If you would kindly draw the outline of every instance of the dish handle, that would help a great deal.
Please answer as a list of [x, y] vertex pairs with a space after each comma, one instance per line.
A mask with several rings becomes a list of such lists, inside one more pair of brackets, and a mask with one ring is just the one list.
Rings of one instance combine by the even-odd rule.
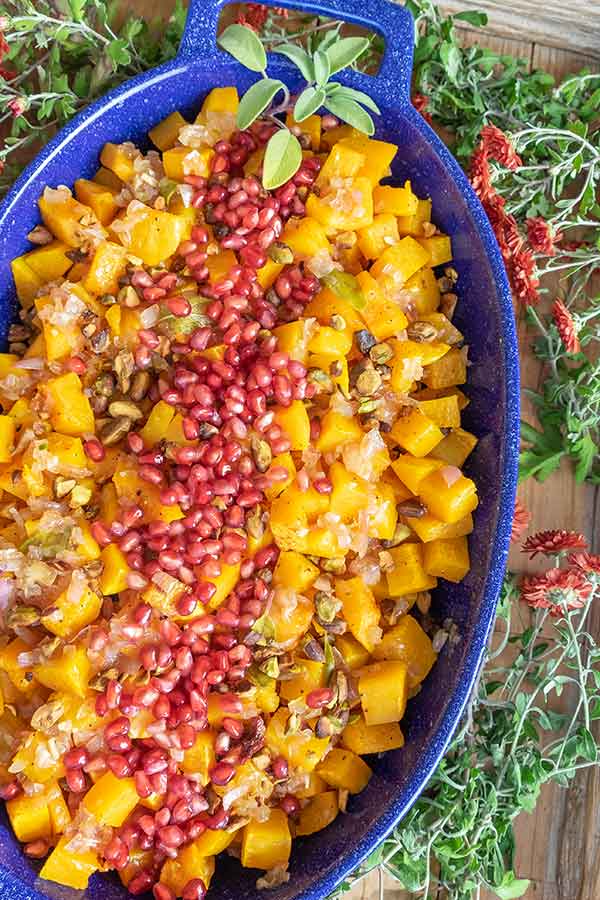
[[[384, 38], [385, 48], [379, 72], [373, 76], [353, 71], [344, 75], [354, 86], [366, 91], [380, 104], [403, 105], [410, 103], [410, 86], [414, 41], [414, 21], [409, 11], [392, 0], [274, 0], [271, 5], [300, 10], [317, 15], [340, 19], [379, 33]], [[216, 44], [218, 24], [221, 12], [229, 0], [191, 0], [185, 28], [178, 54], [180, 58], [202, 59], [205, 63], [211, 60], [222, 60], [228, 56]]]

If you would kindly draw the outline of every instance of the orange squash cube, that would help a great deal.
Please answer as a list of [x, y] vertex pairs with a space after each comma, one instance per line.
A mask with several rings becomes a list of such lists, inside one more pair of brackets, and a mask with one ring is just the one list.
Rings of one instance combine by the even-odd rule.
[[90, 850], [77, 853], [67, 849], [67, 845], [70, 841], [70, 837], [63, 836], [45, 862], [39, 874], [40, 878], [82, 891], [87, 887], [89, 878], [101, 865], [97, 854]]
[[378, 341], [384, 341], [389, 338], [397, 335], [405, 329], [408, 323], [406, 315], [397, 303], [385, 296], [379, 284], [369, 272], [363, 271], [356, 276], [366, 301], [365, 307], [360, 311], [368, 329]]
[[268, 870], [278, 866], [285, 866], [288, 862], [291, 850], [291, 836], [287, 816], [281, 809], [273, 808], [267, 821], [250, 820], [243, 830], [240, 861], [244, 867]]
[[455, 523], [474, 510], [478, 504], [476, 485], [471, 479], [461, 475], [449, 485], [444, 475], [444, 467], [432, 473], [422, 480], [419, 486], [419, 495], [433, 516], [447, 523]]
[[[340, 143], [344, 146], [349, 146], [363, 154], [365, 158], [365, 162], [357, 174], [369, 178], [373, 187], [377, 186], [380, 180], [388, 175], [390, 165], [398, 151], [398, 145], [369, 138], [361, 132], [356, 132], [351, 136], [347, 137], [341, 136]], [[329, 139], [331, 132], [326, 132]]]
[[467, 367], [465, 355], [461, 349], [457, 348], [451, 348], [443, 357], [427, 366], [422, 379], [427, 386], [432, 389], [442, 389], [465, 383], [467, 379]]
[[319, 569], [303, 555], [293, 550], [281, 551], [273, 573], [273, 582], [275, 587], [283, 587], [291, 589], [301, 594], [306, 592], [313, 584], [319, 574]]
[[394, 563], [394, 567], [386, 573], [387, 582], [390, 596], [396, 597], [432, 589], [437, 583], [436, 579], [425, 571], [423, 557], [423, 545], [414, 543], [404, 543], [389, 551]]
[[463, 536], [472, 533], [474, 526], [473, 519], [471, 513], [469, 513], [457, 522], [450, 524], [442, 521], [429, 514], [427, 514], [417, 519], [410, 519], [410, 526], [424, 544], [433, 540], [440, 539], [448, 539]]
[[290, 701], [302, 696], [306, 696], [310, 692], [325, 685], [325, 664], [315, 661], [307, 659], [297, 659], [294, 666], [300, 670], [291, 678], [281, 682], [280, 691], [280, 696], [285, 700]]
[[[424, 266], [410, 278], [403, 286], [403, 291], [420, 319], [425, 321], [425, 316], [434, 313], [439, 307], [441, 296], [440, 289], [433, 270], [430, 266]], [[443, 333], [439, 333], [440, 340], [450, 343]]]
[[369, 485], [365, 480], [347, 470], [341, 462], [334, 462], [329, 468], [329, 476], [333, 489], [330, 496], [331, 500], [330, 505], [331, 512], [339, 515], [342, 521], [347, 522], [354, 520], [360, 511], [368, 506], [369, 500]]
[[140, 799], [135, 786], [135, 780], [131, 778], [118, 778], [109, 770], [89, 789], [82, 802], [86, 810], [100, 822], [105, 825], [116, 828], [121, 826], [138, 804]]
[[316, 449], [323, 454], [330, 452], [343, 443], [362, 440], [364, 434], [357, 420], [353, 417], [344, 415], [333, 410], [329, 410], [322, 418], [320, 435], [316, 442]]
[[358, 688], [364, 717], [367, 725], [382, 725], [397, 722], [403, 717], [408, 697], [408, 671], [406, 663], [394, 660], [372, 663], [362, 669], [359, 677]]
[[90, 207], [96, 215], [101, 225], [106, 226], [110, 224], [119, 210], [115, 197], [120, 188], [116, 188], [85, 179], [77, 179], [74, 184], [75, 196], [81, 203]]
[[378, 258], [388, 247], [398, 242], [400, 238], [398, 230], [396, 217], [390, 213], [382, 213], [374, 216], [372, 224], [358, 231], [358, 245], [365, 258], [373, 260]]
[[307, 449], [310, 443], [310, 422], [306, 408], [303, 402], [299, 400], [295, 400], [287, 407], [277, 407], [275, 414], [275, 422], [282, 430], [291, 441], [291, 451], [302, 451]]
[[424, 392], [419, 392], [418, 397], [419, 407], [422, 412], [440, 428], [458, 428], [460, 425], [460, 414], [461, 408], [459, 394], [451, 394], [447, 396], [442, 396], [430, 399], [420, 399]]
[[165, 118], [149, 131], [148, 135], [153, 144], [162, 152], [170, 149], [176, 142], [178, 138], [179, 132], [187, 123], [181, 114], [177, 110]]
[[379, 627], [380, 611], [369, 587], [360, 576], [348, 579], [336, 578], [335, 583], [335, 594], [342, 604], [343, 615], [352, 634], [370, 654], [381, 637], [381, 631]]
[[291, 111], [288, 111], [286, 118], [286, 126], [295, 133], [306, 135], [310, 138], [312, 151], [318, 151], [320, 146], [321, 138], [321, 117], [315, 114], [308, 117], [300, 123], [296, 122]]
[[423, 681], [433, 666], [437, 657], [430, 639], [413, 616], [405, 615], [400, 618], [397, 624], [388, 630], [384, 635], [381, 641], [375, 648], [373, 655], [376, 660], [395, 660], [403, 662], [407, 665], [409, 686], [414, 687]]
[[392, 214], [395, 216], [408, 216], [413, 215], [417, 212], [418, 206], [418, 199], [412, 191], [410, 181], [406, 181], [404, 187], [383, 186], [379, 185], [375, 187], [373, 192], [374, 210], [376, 214], [387, 213]]
[[330, 244], [322, 224], [314, 218], [307, 217], [289, 219], [282, 233], [281, 241], [291, 248], [296, 259], [305, 259], [313, 257], [323, 251], [330, 252], [331, 248]]
[[331, 787], [342, 790], [346, 790], [353, 794], [358, 793], [366, 787], [372, 775], [372, 770], [359, 756], [351, 751], [334, 747], [319, 765], [316, 771]]
[[431, 199], [418, 199], [416, 212], [411, 215], [402, 215], [398, 217], [398, 229], [401, 235], [405, 235], [409, 234], [415, 237], [423, 236], [423, 224], [431, 221], [431, 215], [432, 203]]
[[412, 237], [406, 236], [397, 243], [387, 248], [384, 252], [375, 262], [371, 268], [371, 273], [378, 281], [384, 276], [391, 279], [398, 289], [403, 286], [406, 281], [430, 261], [429, 253]]
[[347, 725], [342, 733], [342, 745], [359, 755], [365, 755], [384, 752], [404, 747], [404, 737], [397, 722], [375, 725], [368, 725], [362, 715], [357, 721]]
[[444, 435], [437, 425], [418, 408], [412, 408], [408, 415], [399, 417], [394, 424], [390, 432], [390, 438], [414, 457], [423, 457], [430, 453], [443, 439]]
[[327, 827], [337, 816], [339, 808], [337, 791], [325, 791], [311, 798], [309, 802], [300, 812], [296, 827], [296, 835], [303, 836], [313, 834]]
[[436, 235], [427, 238], [423, 237], [418, 238], [419, 242], [430, 255], [431, 263], [433, 267], [447, 263], [452, 260], [452, 250], [450, 237], [446, 235]]
[[475, 435], [459, 427], [455, 429], [445, 436], [441, 442], [430, 452], [432, 456], [458, 468], [462, 467], [464, 463], [477, 444], [478, 440]]
[[470, 562], [467, 538], [463, 536], [448, 539], [434, 540], [426, 544], [424, 548], [424, 567], [429, 574], [440, 577], [452, 582], [459, 582], [465, 577], [470, 568]]
[[419, 489], [422, 482], [427, 476], [438, 469], [444, 467], [441, 461], [429, 458], [416, 458], [408, 454], [403, 454], [396, 460], [392, 462], [392, 468], [395, 473], [411, 492], [414, 495], [419, 494]]

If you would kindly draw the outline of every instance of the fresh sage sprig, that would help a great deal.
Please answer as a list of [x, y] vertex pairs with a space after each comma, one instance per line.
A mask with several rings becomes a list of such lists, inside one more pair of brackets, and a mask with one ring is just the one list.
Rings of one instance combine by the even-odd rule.
[[[285, 42], [274, 48], [277, 53], [284, 56], [297, 67], [307, 84], [292, 106], [286, 85], [279, 79], [270, 78], [267, 74], [267, 59], [264, 47], [259, 37], [252, 29], [236, 23], [228, 27], [219, 38], [219, 45], [249, 70], [262, 73], [262, 78], [250, 87], [241, 99], [237, 119], [237, 126], [244, 131], [266, 112], [278, 128], [267, 144], [263, 165], [263, 184], [266, 189], [274, 189], [285, 183], [296, 173], [302, 162], [302, 148], [297, 138], [276, 115], [288, 109], [292, 110], [295, 122], [301, 123], [322, 108], [369, 136], [374, 133], [375, 126], [369, 110], [379, 115], [379, 108], [370, 96], [363, 92], [330, 80], [336, 74], [355, 63], [369, 47], [371, 39], [364, 37], [349, 37], [338, 39], [339, 31], [331, 31], [312, 54], [299, 45]], [[278, 108], [272, 105], [280, 92], [284, 97]]]

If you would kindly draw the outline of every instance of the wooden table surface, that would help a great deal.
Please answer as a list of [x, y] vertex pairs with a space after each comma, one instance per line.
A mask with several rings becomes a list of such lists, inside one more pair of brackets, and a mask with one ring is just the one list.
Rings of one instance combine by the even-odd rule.
[[[568, 790], [552, 786], [546, 787], [534, 814], [521, 816], [517, 823], [517, 856], [515, 870], [518, 877], [532, 879], [525, 900], [600, 900], [600, 771], [590, 768], [583, 771]], [[530, 68], [541, 68], [555, 75], [557, 79], [586, 67], [594, 71], [600, 70], [600, 0], [451, 0], [439, 4], [447, 11], [456, 12], [467, 9], [485, 10], [490, 21], [484, 32], [462, 31], [464, 42], [482, 41], [493, 50], [527, 59]], [[576, 485], [569, 467], [565, 465], [541, 486], [531, 479], [520, 488], [519, 496], [532, 514], [532, 523], [536, 530], [557, 527], [585, 532], [598, 553], [600, 537], [600, 490]], [[350, 900], [371, 900], [383, 896], [388, 900], [403, 900], [406, 896], [391, 879], [385, 879], [380, 886], [378, 873], [374, 873], [345, 896]], [[522, 383], [527, 387], [537, 387], [540, 379], [539, 366], [524, 349], [529, 345], [524, 327], [520, 322]], [[154, 0], [152, 14], [168, 14], [173, 6], [173, 0]], [[123, 5], [140, 13], [148, 13], [148, 0], [130, 0]], [[596, 637], [600, 639], [600, 608], [592, 613], [590, 626]], [[514, 571], [525, 571], [528, 567], [518, 553], [512, 553], [511, 566]], [[523, 412], [534, 423], [531, 408], [525, 400]], [[596, 722], [593, 727], [600, 737], [600, 725]], [[348, 0], [349, 9], [359, 0]], [[491, 896], [482, 895], [481, 900], [492, 900]]]

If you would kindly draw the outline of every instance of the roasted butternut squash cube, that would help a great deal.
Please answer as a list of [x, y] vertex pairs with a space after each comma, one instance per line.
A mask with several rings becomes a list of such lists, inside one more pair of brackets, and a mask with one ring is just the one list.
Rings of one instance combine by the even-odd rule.
[[284, 480], [273, 482], [271, 486], [266, 489], [265, 494], [267, 499], [271, 500], [279, 496], [292, 482], [296, 476], [296, 468], [291, 454], [289, 451], [278, 455], [273, 458], [271, 465], [268, 471], [270, 472], [275, 468], [286, 469], [288, 473], [288, 477]]
[[153, 407], [144, 426], [139, 432], [146, 446], [151, 447], [157, 444], [166, 438], [168, 428], [175, 414], [175, 408], [162, 400], [159, 400]]
[[89, 878], [100, 866], [98, 855], [90, 850], [77, 853], [67, 849], [67, 845], [70, 841], [69, 837], [63, 836], [45, 862], [39, 874], [40, 878], [82, 891], [87, 887]]
[[320, 354], [348, 355], [352, 346], [352, 338], [348, 336], [345, 331], [335, 329], [329, 326], [319, 326], [317, 332], [310, 340], [308, 344], [309, 353]]
[[423, 557], [423, 548], [421, 544], [413, 543], [404, 543], [389, 551], [393, 560], [394, 567], [386, 573], [389, 595], [395, 597], [432, 589], [437, 583], [436, 579], [425, 571]]
[[321, 169], [318, 180], [318, 185], [325, 185], [332, 179], [337, 178], [348, 179], [355, 178], [363, 167], [366, 161], [365, 156], [356, 146], [352, 146], [348, 144], [336, 143], [331, 149]]
[[128, 251], [141, 259], [147, 266], [156, 266], [167, 260], [175, 253], [181, 242], [190, 236], [192, 225], [191, 217], [154, 209], [148, 206], [138, 207], [132, 214], [126, 214], [125, 218], [113, 224], [111, 231]]
[[325, 754], [329, 744], [329, 738], [317, 738], [306, 730], [288, 732], [288, 722], [290, 714], [287, 709], [279, 708], [272, 716], [267, 727], [265, 738], [267, 747], [276, 755], [282, 755], [291, 766], [299, 768], [306, 772], [312, 772]]
[[166, 860], [161, 868], [160, 882], [168, 887], [176, 897], [181, 897], [185, 886], [192, 880], [198, 878], [202, 881], [207, 889], [214, 873], [215, 865], [214, 857], [199, 853], [196, 845], [198, 841], [193, 841], [182, 849], [175, 858]]
[[184, 758], [181, 764], [182, 770], [187, 774], [192, 774], [199, 777], [201, 784], [205, 785], [210, 781], [209, 773], [215, 764], [216, 760], [214, 746], [215, 735], [214, 731], [208, 729], [197, 734], [194, 745], [190, 748], [184, 751]]
[[165, 151], [162, 158], [166, 177], [177, 182], [183, 182], [186, 175], [191, 174], [206, 177], [210, 176], [212, 161], [216, 152], [207, 146], [200, 149], [193, 149], [183, 146], [175, 146]]
[[[434, 313], [439, 307], [441, 296], [440, 289], [433, 270], [430, 266], [424, 266], [410, 278], [403, 286], [403, 292], [419, 317], [423, 320], [426, 315]], [[441, 341], [449, 343], [443, 333], [438, 332]]]
[[431, 237], [422, 237], [418, 238], [419, 242], [426, 249], [430, 256], [431, 261], [430, 263], [433, 267], [447, 263], [452, 260], [452, 250], [450, 237], [446, 235], [435, 235]]
[[298, 593], [305, 593], [313, 584], [319, 574], [319, 569], [303, 555], [294, 550], [280, 552], [273, 574], [273, 582], [276, 587], [290, 588]]
[[6, 802], [6, 809], [10, 823], [18, 840], [23, 843], [28, 843], [43, 838], [50, 838], [52, 834], [52, 826], [46, 791], [28, 796], [24, 794]]
[[311, 798], [309, 802], [300, 812], [296, 827], [296, 835], [301, 836], [306, 836], [320, 831], [333, 822], [339, 812], [338, 796], [337, 791], [325, 791]]
[[404, 746], [404, 737], [397, 722], [374, 725], [368, 725], [362, 715], [357, 721], [347, 725], [342, 733], [341, 743], [350, 750], [359, 755], [365, 755], [384, 752], [389, 750], [398, 749]]
[[307, 346], [308, 342], [308, 334], [305, 321], [300, 319], [295, 321], [278, 326], [273, 329], [273, 333], [277, 338], [278, 349], [282, 352], [288, 353], [291, 358], [304, 364], [307, 362], [308, 354]]
[[401, 235], [405, 235], [409, 234], [415, 237], [419, 237], [423, 236], [423, 225], [430, 222], [431, 216], [432, 203], [431, 199], [418, 199], [416, 212], [411, 215], [403, 215], [398, 217], [398, 229]]
[[307, 411], [303, 402], [299, 400], [295, 400], [287, 407], [277, 407], [275, 414], [275, 422], [284, 432], [291, 441], [291, 450], [296, 451], [302, 451], [308, 448], [310, 441], [310, 423]]
[[375, 186], [373, 193], [374, 210], [376, 214], [391, 214], [395, 216], [403, 216], [412, 215], [417, 212], [418, 206], [418, 199], [412, 191], [411, 186], [408, 180], [403, 187], [382, 186], [380, 185]]
[[463, 536], [447, 539], [434, 540], [426, 544], [424, 548], [424, 567], [429, 574], [440, 577], [452, 582], [459, 582], [466, 576], [470, 568], [470, 562], [467, 538]]
[[16, 425], [15, 418], [9, 415], [0, 415], [0, 463], [7, 463], [11, 460], [14, 444]]
[[[233, 590], [239, 579], [240, 568], [240, 564], [235, 564], [231, 565], [223, 562], [221, 565], [221, 574], [213, 578], [206, 579], [216, 585], [216, 591], [209, 601], [209, 609], [215, 609], [219, 608]], [[194, 619], [195, 615], [190, 617]]]
[[87, 397], [84, 393], [80, 379], [75, 373], [70, 372], [48, 380], [44, 388], [48, 402], [51, 423], [55, 431], [69, 435], [78, 435], [93, 434], [95, 430], [95, 424], [94, 415]]
[[416, 458], [408, 454], [403, 454], [396, 460], [392, 462], [392, 468], [395, 473], [411, 492], [414, 495], [419, 494], [419, 489], [422, 481], [430, 474], [443, 466], [441, 461], [429, 458]]
[[365, 480], [347, 470], [341, 462], [334, 462], [329, 468], [329, 478], [333, 487], [331, 494], [330, 510], [339, 516], [343, 522], [350, 522], [355, 519], [358, 514], [362, 509], [366, 509], [369, 503], [369, 485]]
[[83, 280], [83, 287], [93, 295], [116, 294], [119, 289], [119, 280], [125, 271], [127, 260], [127, 254], [125, 248], [121, 245], [111, 241], [103, 241], [97, 246], [88, 271]]
[[347, 667], [351, 670], [360, 668], [366, 664], [370, 657], [369, 651], [364, 648], [361, 643], [354, 638], [350, 633], [336, 636], [335, 644], [336, 648], [341, 654]]
[[113, 172], [109, 169], [103, 166], [101, 166], [92, 177], [93, 182], [102, 186], [108, 187], [117, 193], [123, 188], [123, 181]]
[[369, 537], [381, 540], [391, 540], [394, 535], [398, 518], [395, 495], [392, 486], [383, 482], [379, 482], [373, 487], [371, 500], [369, 505], [368, 532]]
[[429, 253], [412, 237], [406, 236], [397, 243], [387, 248], [372, 266], [370, 272], [378, 281], [384, 276], [390, 279], [398, 289], [402, 287], [410, 277], [430, 262]]
[[398, 231], [396, 216], [390, 213], [383, 213], [374, 216], [372, 224], [358, 231], [358, 245], [365, 258], [369, 260], [377, 259], [388, 247], [398, 242], [400, 238]]
[[47, 187], [42, 197], [37, 201], [44, 224], [59, 241], [72, 247], [78, 247], [84, 242], [88, 227], [93, 227], [95, 232], [99, 236], [105, 236], [105, 232], [92, 209], [76, 200], [67, 189], [53, 190]]
[[178, 111], [175, 111], [160, 122], [147, 133], [153, 144], [162, 152], [170, 149], [177, 142], [179, 131], [188, 123]]
[[422, 320], [428, 322], [434, 326], [438, 334], [439, 339], [450, 345], [458, 344], [464, 339], [463, 335], [449, 319], [446, 315], [438, 311], [433, 311], [425, 313], [422, 317]]
[[74, 599], [71, 588], [63, 591], [53, 603], [51, 612], [43, 616], [41, 620], [42, 625], [51, 633], [69, 640], [85, 627], [95, 621], [99, 614], [103, 601], [87, 584], [79, 597], [76, 592]]
[[314, 772], [311, 772], [308, 776], [303, 787], [301, 787], [295, 791], [295, 795], [300, 799], [309, 799], [317, 795], [326, 791], [327, 786], [324, 780]]
[[73, 263], [66, 254], [71, 249], [66, 243], [56, 240], [27, 253], [22, 257], [27, 264], [41, 279], [45, 283], [57, 280], [63, 276], [71, 267]]
[[107, 596], [119, 593], [127, 588], [127, 575], [129, 571], [129, 567], [125, 556], [116, 543], [111, 543], [101, 551], [101, 560], [103, 564], [103, 569], [100, 577], [99, 584], [100, 589], [103, 595]]
[[460, 399], [458, 394], [451, 394], [447, 396], [430, 399], [421, 399], [423, 392], [419, 392], [418, 399], [420, 410], [432, 421], [440, 428], [458, 428], [460, 425]]
[[410, 615], [403, 615], [396, 625], [386, 631], [380, 643], [375, 647], [373, 655], [376, 660], [395, 660], [403, 662], [407, 665], [409, 687], [414, 687], [424, 680], [435, 663], [437, 656], [433, 649], [432, 642], [414, 617]]
[[467, 366], [464, 352], [458, 348], [452, 348], [440, 359], [427, 366], [422, 379], [429, 388], [436, 389], [442, 389], [465, 383], [467, 379]]
[[325, 685], [325, 664], [315, 661], [307, 659], [296, 659], [295, 666], [299, 671], [290, 679], [281, 681], [280, 690], [280, 696], [285, 700], [290, 701], [303, 696], [316, 689]]
[[263, 290], [267, 291], [273, 284], [284, 267], [283, 263], [278, 263], [271, 259], [268, 259], [264, 266], [257, 270], [257, 279]]
[[297, 594], [292, 591], [292, 598], [290, 598], [290, 590], [282, 587], [275, 591], [269, 613], [269, 617], [274, 634], [274, 638], [277, 643], [289, 645], [295, 644], [307, 632], [314, 614], [314, 604], [312, 599], [302, 594]]
[[[373, 187], [377, 186], [380, 180], [387, 176], [391, 164], [398, 150], [397, 145], [373, 139], [359, 132], [355, 132], [352, 136], [341, 138], [340, 142], [342, 146], [348, 146], [359, 151], [365, 158], [365, 162], [357, 174], [369, 178]], [[328, 138], [332, 132], [328, 132]]]
[[371, 224], [373, 219], [373, 200], [372, 187], [369, 179], [358, 175], [347, 188], [338, 188], [318, 198], [314, 193], [309, 194], [306, 204], [307, 215], [318, 220], [324, 228], [327, 235], [333, 235], [341, 231], [354, 231], [367, 226]]
[[441, 442], [431, 451], [431, 455], [435, 458], [440, 459], [449, 464], [460, 468], [464, 463], [477, 444], [478, 440], [475, 435], [459, 427], [455, 429], [445, 436]]
[[400, 416], [393, 425], [389, 435], [391, 439], [414, 457], [423, 457], [430, 453], [443, 439], [444, 435], [437, 425], [418, 408], [412, 408], [408, 415]]
[[24, 693], [28, 693], [35, 688], [35, 680], [33, 676], [33, 669], [29, 666], [24, 666], [19, 663], [19, 655], [29, 652], [31, 648], [20, 638], [16, 638], [0, 650], [0, 669], [6, 673], [11, 682], [18, 691]]
[[268, 870], [278, 866], [285, 866], [288, 862], [291, 850], [291, 836], [287, 816], [281, 809], [273, 808], [267, 821], [250, 820], [243, 830], [240, 861], [244, 867]]
[[119, 206], [116, 201], [116, 196], [120, 188], [111, 187], [85, 179], [79, 179], [75, 181], [74, 188], [77, 200], [92, 209], [102, 226], [108, 226], [112, 221], [119, 210]]
[[289, 219], [282, 233], [281, 241], [289, 246], [293, 252], [296, 259], [305, 259], [313, 257], [323, 251], [330, 252], [331, 247], [324, 229], [320, 222], [309, 216]]
[[339, 386], [345, 397], [349, 392], [349, 375], [347, 359], [345, 355], [339, 353], [331, 352], [329, 353], [310, 353], [306, 364], [309, 369], [318, 370], [325, 373], [333, 382]]
[[22, 306], [27, 309], [31, 306], [34, 299], [38, 294], [44, 285], [43, 281], [25, 261], [23, 256], [15, 258], [11, 262], [11, 268], [17, 296]]
[[323, 288], [309, 303], [305, 308], [304, 315], [308, 317], [315, 317], [322, 325], [331, 325], [333, 316], [340, 317], [344, 322], [342, 332], [352, 339], [354, 332], [361, 330], [364, 326], [363, 320], [359, 312], [347, 301], [339, 297], [328, 288]]
[[330, 452], [340, 445], [349, 442], [360, 441], [364, 434], [357, 420], [353, 417], [344, 415], [334, 410], [329, 410], [323, 417], [321, 421], [321, 430], [316, 443], [316, 449], [323, 454]]
[[451, 473], [451, 478], [445, 477], [445, 472], [443, 468], [435, 471], [422, 480], [419, 486], [419, 495], [428, 508], [430, 513], [437, 518], [448, 523], [456, 523], [477, 507], [478, 501], [476, 485], [471, 479], [461, 475], [455, 478], [455, 472]]
[[392, 336], [396, 336], [405, 329], [408, 323], [406, 315], [397, 303], [385, 296], [379, 284], [370, 273], [365, 271], [360, 273], [356, 276], [364, 295], [366, 302], [361, 314], [369, 330], [378, 341], [384, 341]]
[[442, 521], [429, 514], [427, 514], [417, 519], [411, 519], [410, 526], [424, 544], [433, 540], [459, 537], [472, 533], [474, 526], [473, 519], [470, 512], [463, 518], [458, 520], [458, 522], [450, 524]]
[[361, 670], [358, 683], [358, 688], [364, 717], [367, 725], [379, 725], [397, 722], [403, 717], [408, 697], [408, 672], [406, 663], [394, 660], [374, 663]]
[[105, 825], [116, 828], [120, 827], [139, 803], [139, 796], [137, 792], [134, 779], [129, 777], [123, 778], [118, 778], [109, 770], [99, 778], [86, 794], [82, 802], [86, 810], [100, 822]]
[[205, 99], [203, 103], [200, 115], [205, 118], [208, 113], [229, 113], [237, 116], [239, 105], [239, 95], [236, 87], [216, 87], [211, 90]]
[[34, 666], [33, 671], [36, 680], [52, 690], [66, 692], [81, 698], [85, 698], [91, 673], [91, 666], [87, 656], [86, 650], [84, 646], [65, 645], [61, 653], [56, 654], [46, 661]]
[[352, 634], [370, 654], [381, 637], [381, 631], [379, 627], [380, 611], [369, 587], [360, 576], [348, 579], [339, 578], [335, 579], [335, 592], [342, 605], [343, 615]]
[[134, 176], [134, 159], [140, 154], [132, 144], [116, 144], [108, 141], [104, 146], [101, 152], [100, 157], [101, 165], [113, 172], [123, 183], [128, 181]]
[[346, 790], [353, 794], [358, 793], [366, 787], [372, 775], [372, 770], [360, 757], [351, 751], [334, 747], [319, 765], [316, 771], [331, 787], [342, 790]]

